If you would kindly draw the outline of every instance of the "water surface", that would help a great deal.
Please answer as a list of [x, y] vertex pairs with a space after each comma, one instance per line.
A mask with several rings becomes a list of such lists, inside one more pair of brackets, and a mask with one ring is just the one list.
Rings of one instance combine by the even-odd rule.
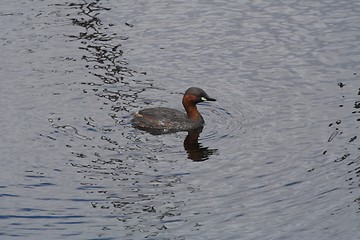
[[[342, 2], [334, 1], [198, 1], [194, 2], [134, 1], [121, 3], [112, 0], [56, 2], [35, 0], [30, 2], [7, 1], [0, 11], [0, 21], [2, 25], [0, 75], [2, 83], [0, 108], [2, 165], [1, 170], [0, 236], [5, 239], [292, 239], [359, 239], [359, 137], [360, 101], [359, 97], [360, 5], [355, 1]], [[132, 128], [129, 114], [145, 107], [166, 106], [182, 110], [181, 95], [189, 86], [199, 86], [219, 101], [198, 106], [207, 124], [200, 134], [183, 132], [163, 135], [154, 135]]]

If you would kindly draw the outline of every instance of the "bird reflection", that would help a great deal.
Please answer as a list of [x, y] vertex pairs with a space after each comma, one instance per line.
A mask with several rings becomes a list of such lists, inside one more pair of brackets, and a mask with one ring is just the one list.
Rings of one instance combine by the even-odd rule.
[[[210, 156], [217, 153], [219, 149], [210, 149], [207, 147], [203, 147], [201, 143], [199, 143], [200, 132], [201, 133], [204, 127], [200, 127], [200, 128], [189, 130], [183, 144], [184, 148], [188, 155], [188, 159], [190, 159], [194, 161], [203, 161], [208, 160]], [[133, 126], [136, 128], [147, 132], [153, 135], [157, 135], [173, 133], [177, 131], [166, 131], [163, 129], [154, 129], [144, 128], [137, 126]]]
[[188, 154], [188, 158], [194, 161], [204, 161], [208, 159], [209, 159], [209, 157], [215, 153], [217, 153], [217, 149], [210, 149], [207, 147], [203, 147], [199, 141], [198, 141], [201, 131], [202, 133], [203, 127], [201, 127], [196, 129], [188, 131], [188, 135], [186, 137], [184, 141], [184, 148]]

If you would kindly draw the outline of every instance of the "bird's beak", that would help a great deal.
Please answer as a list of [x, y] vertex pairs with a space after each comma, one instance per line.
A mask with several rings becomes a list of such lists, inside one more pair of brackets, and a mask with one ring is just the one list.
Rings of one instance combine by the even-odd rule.
[[218, 101], [216, 99], [208, 97], [201, 97], [201, 100], [204, 101]]

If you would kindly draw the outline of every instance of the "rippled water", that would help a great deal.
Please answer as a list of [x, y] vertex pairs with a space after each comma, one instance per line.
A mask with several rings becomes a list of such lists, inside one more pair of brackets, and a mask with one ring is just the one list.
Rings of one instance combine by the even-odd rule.
[[[360, 216], [359, 163], [360, 80], [358, 75], [360, 64], [360, 4], [356, 1], [169, 1], [70, 1], [66, 2], [33, 0], [29, 1], [6, 1], [0, 11], [0, 21], [2, 26], [0, 72], [2, 82], [0, 107], [2, 164], [1, 171], [0, 237], [6, 239], [284, 239], [359, 239]], [[207, 123], [201, 132], [154, 135], [132, 128], [130, 114], [142, 108], [164, 106], [181, 109], [182, 94], [189, 86], [199, 86], [218, 101], [198, 106]]]

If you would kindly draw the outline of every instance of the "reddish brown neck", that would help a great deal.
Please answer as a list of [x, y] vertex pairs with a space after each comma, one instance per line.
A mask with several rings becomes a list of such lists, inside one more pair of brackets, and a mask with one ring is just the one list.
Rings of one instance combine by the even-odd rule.
[[196, 97], [192, 95], [185, 95], [183, 98], [182, 102], [185, 109], [189, 118], [195, 121], [201, 121], [202, 119], [202, 118], [198, 110], [197, 111], [196, 102]]

